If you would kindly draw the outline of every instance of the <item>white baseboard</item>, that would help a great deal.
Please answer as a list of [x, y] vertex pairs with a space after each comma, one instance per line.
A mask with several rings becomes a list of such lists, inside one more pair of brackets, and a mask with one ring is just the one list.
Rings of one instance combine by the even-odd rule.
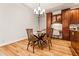
[[16, 42], [19, 41], [26, 39], [28, 38], [25, 37], [17, 40], [11, 41], [6, 43], [0, 44], [0, 47], [11, 44]]

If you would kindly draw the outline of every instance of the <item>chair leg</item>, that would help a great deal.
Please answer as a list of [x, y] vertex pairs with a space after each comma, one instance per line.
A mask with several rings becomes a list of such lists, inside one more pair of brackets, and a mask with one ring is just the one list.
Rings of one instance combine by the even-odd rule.
[[52, 48], [52, 43], [50, 39], [49, 42], [49, 51], [51, 46]]
[[52, 43], [50, 39], [50, 43], [52, 47]]
[[30, 40], [27, 45], [27, 51], [28, 49], [30, 44]]
[[33, 53], [35, 53], [34, 50], [35, 44], [33, 42]]
[[41, 48], [41, 50], [43, 50], [43, 46], [42, 42], [40, 42]]
[[50, 42], [48, 40], [49, 51], [50, 51]]
[[50, 50], [50, 44], [49, 46], [49, 52]]

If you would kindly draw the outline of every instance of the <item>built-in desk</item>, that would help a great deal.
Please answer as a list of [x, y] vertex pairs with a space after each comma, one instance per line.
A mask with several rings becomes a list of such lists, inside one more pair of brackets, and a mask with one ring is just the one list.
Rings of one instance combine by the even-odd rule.
[[72, 47], [79, 56], [79, 30], [70, 30], [70, 35], [71, 45]]

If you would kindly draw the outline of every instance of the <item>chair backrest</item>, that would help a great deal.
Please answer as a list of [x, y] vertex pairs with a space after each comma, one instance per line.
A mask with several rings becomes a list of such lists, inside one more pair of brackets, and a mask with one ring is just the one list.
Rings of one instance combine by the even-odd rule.
[[33, 29], [26, 29], [28, 38], [28, 40], [31, 40], [32, 38], [33, 33]]

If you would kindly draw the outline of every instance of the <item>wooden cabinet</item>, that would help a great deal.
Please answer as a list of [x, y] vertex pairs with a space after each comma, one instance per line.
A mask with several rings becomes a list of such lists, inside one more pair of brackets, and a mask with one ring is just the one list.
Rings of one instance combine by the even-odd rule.
[[62, 10], [62, 24], [63, 28], [62, 29], [63, 35], [63, 39], [69, 40], [69, 28], [70, 24], [79, 24], [79, 8], [75, 8], [77, 9], [68, 9]]
[[77, 8], [78, 9], [74, 9], [70, 10], [71, 17], [70, 22], [72, 24], [78, 24], [79, 22], [79, 9]]
[[46, 32], [47, 34], [52, 33], [51, 29], [52, 19], [52, 13], [46, 13]]
[[64, 36], [62, 36], [64, 40], [69, 40], [69, 27], [70, 15], [70, 9], [65, 9], [67, 10], [62, 10], [62, 16], [61, 14], [62, 20], [62, 32], [63, 34], [62, 35]]
[[[75, 50], [78, 55], [79, 55], [79, 31], [70, 31], [70, 37], [72, 48]], [[79, 8], [75, 9], [70, 10], [71, 17], [70, 18], [70, 24], [79, 24]]]
[[70, 38], [72, 47], [75, 51], [77, 54], [78, 56], [79, 54], [79, 31], [70, 31]]

